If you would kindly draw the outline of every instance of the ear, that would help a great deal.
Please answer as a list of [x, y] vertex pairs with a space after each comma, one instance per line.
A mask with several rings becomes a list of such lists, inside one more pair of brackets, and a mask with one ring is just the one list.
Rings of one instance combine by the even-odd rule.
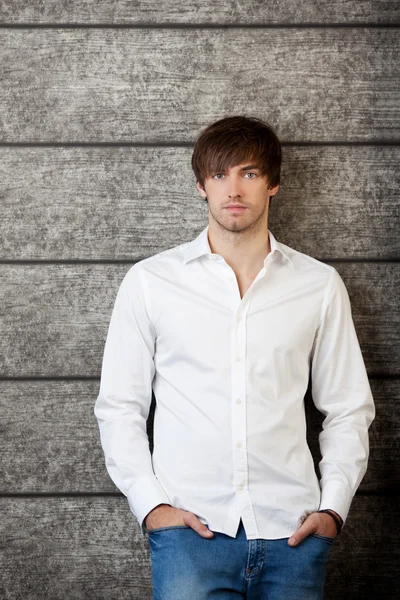
[[278, 183], [276, 186], [272, 187], [269, 188], [269, 192], [270, 196], [274, 196], [278, 191], [280, 186], [279, 185]]
[[204, 189], [200, 184], [198, 180], [196, 183], [196, 186], [198, 190], [199, 191], [201, 196], [205, 198], [207, 195]]

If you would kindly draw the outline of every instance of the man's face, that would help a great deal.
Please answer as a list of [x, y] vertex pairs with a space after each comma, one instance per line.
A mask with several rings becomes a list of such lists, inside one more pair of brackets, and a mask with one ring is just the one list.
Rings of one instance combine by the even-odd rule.
[[[253, 160], [249, 160], [230, 168], [226, 172], [214, 173], [204, 181], [204, 190], [197, 181], [197, 188], [202, 196], [208, 198], [209, 217], [214, 220], [223, 228], [229, 231], [243, 231], [259, 225], [267, 228], [268, 219], [269, 197], [278, 191], [280, 185], [270, 188], [267, 180]], [[245, 208], [229, 208], [230, 205], [237, 205]]]

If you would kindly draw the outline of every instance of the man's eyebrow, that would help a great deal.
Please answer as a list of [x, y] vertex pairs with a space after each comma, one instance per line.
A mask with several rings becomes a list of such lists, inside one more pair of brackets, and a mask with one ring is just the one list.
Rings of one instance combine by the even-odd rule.
[[247, 165], [243, 167], [239, 170], [244, 171], [249, 170], [256, 169], [260, 170], [260, 167], [257, 165]]
[[[258, 165], [254, 165], [255, 164], [251, 165], [247, 165], [243, 167], [240, 168], [240, 171], [245, 171], [257, 169], [257, 170], [261, 171], [261, 169]], [[223, 171], [223, 169], [219, 171], [215, 171], [215, 173], [222, 173]]]

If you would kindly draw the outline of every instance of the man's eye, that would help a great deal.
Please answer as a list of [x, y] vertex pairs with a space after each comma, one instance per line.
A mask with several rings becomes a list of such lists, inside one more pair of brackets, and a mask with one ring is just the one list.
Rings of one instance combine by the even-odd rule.
[[[216, 173], [213, 177], [213, 178], [220, 179], [220, 178], [225, 175], [222, 173]], [[251, 172], [246, 172], [245, 175], [251, 175], [255, 177], [250, 177], [250, 179], [257, 177], [257, 173]]]

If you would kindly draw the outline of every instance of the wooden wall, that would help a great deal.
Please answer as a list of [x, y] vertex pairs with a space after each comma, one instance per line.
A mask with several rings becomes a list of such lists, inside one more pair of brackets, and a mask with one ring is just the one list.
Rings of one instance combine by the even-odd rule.
[[[123, 276], [133, 262], [193, 238], [207, 223], [206, 207], [196, 191], [190, 160], [194, 139], [205, 125], [230, 114], [257, 115], [273, 123], [284, 144], [282, 187], [270, 210], [270, 228], [280, 241], [334, 265], [343, 277], [351, 298], [354, 318], [378, 412], [370, 431], [371, 454], [368, 471], [355, 497], [346, 526], [332, 548], [326, 587], [327, 600], [392, 599], [399, 597], [399, 367], [400, 349], [398, 292], [400, 281], [399, 196], [400, 126], [399, 43], [400, 9], [399, 1], [252, 0], [212, 2], [94, 0], [40, 1], [3, 0], [0, 9], [0, 297], [0, 355], [1, 461], [0, 484], [0, 598], [17, 600], [152, 599], [149, 547], [126, 503], [107, 475], [93, 408], [98, 391], [103, 348], [114, 299]], [[316, 463], [319, 459], [317, 438], [321, 417], [313, 408], [309, 389], [306, 399], [310, 443]], [[148, 427], [151, 448], [154, 396]]]

